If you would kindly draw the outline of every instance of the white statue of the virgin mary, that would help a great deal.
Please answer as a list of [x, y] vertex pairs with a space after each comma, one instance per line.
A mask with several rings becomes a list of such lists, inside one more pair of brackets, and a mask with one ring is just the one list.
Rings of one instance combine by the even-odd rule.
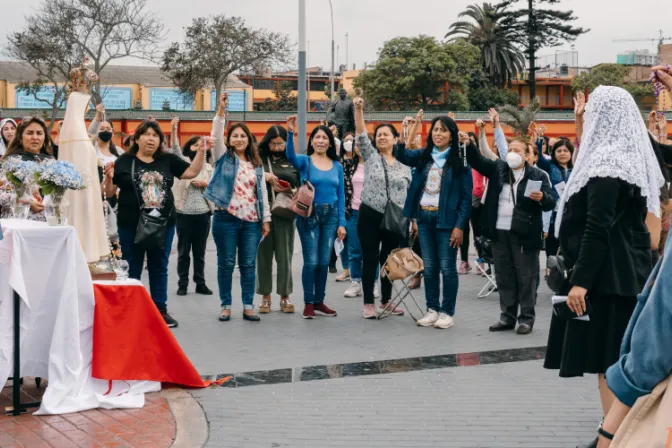
[[94, 263], [110, 254], [106, 228], [98, 168], [98, 157], [91, 140], [87, 133], [85, 116], [91, 97], [90, 92], [91, 86], [98, 81], [98, 75], [86, 68], [86, 63], [80, 68], [73, 69], [70, 75], [72, 90], [68, 98], [64, 121], [61, 129], [59, 146], [58, 159], [71, 162], [82, 174], [87, 186], [84, 190], [67, 190], [65, 196], [70, 205], [67, 212], [69, 225], [73, 225], [76, 230], [88, 263]]

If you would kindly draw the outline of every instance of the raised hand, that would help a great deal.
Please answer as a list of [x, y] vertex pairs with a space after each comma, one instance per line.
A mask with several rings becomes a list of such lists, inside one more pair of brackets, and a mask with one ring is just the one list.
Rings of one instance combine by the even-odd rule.
[[424, 112], [421, 108], [417, 113], [416, 118], [416, 122], [422, 122], [424, 114]]
[[484, 130], [486, 125], [484, 121], [480, 118], [476, 120], [476, 127], [481, 131], [483, 131]]
[[499, 114], [496, 109], [492, 108], [488, 111], [490, 118], [491, 124], [495, 127], [499, 127], [500, 123], [500, 118]]
[[574, 100], [575, 107], [574, 108], [574, 112], [577, 117], [582, 117], [585, 111], [586, 101], [585, 97], [585, 93], [581, 91], [580, 91], [576, 93]]
[[96, 121], [102, 121], [105, 111], [104, 105], [101, 102], [100, 104], [96, 105], [96, 117], [95, 115]]
[[179, 119], [176, 115], [171, 121], [171, 129], [177, 129], [180, 120]]
[[361, 111], [363, 110], [364, 100], [360, 97], [356, 97], [353, 101], [353, 102], [355, 109], [356, 110]]
[[655, 74], [656, 80], [660, 82], [667, 90], [672, 92], [672, 67], [665, 65], [660, 65], [652, 68], [652, 73]]
[[297, 125], [297, 118], [296, 114], [291, 116], [287, 117], [286, 122], [288, 132], [295, 132]]
[[449, 112], [448, 115], [449, 118], [453, 120], [455, 120], [455, 114], [453, 112]]

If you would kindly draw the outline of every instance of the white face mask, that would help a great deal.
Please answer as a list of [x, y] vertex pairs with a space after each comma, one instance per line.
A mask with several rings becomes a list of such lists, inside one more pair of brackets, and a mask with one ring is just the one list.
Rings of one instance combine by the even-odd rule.
[[508, 152], [506, 156], [506, 160], [508, 164], [511, 169], [517, 169], [523, 164], [523, 160], [521, 156], [517, 153], [513, 152]]
[[343, 146], [346, 152], [352, 152], [353, 148], [353, 142], [352, 140], [348, 140], [348, 141], [343, 142]]

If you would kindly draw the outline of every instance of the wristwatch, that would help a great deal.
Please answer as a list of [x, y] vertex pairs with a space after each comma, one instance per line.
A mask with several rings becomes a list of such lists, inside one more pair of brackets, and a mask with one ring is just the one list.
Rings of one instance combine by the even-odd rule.
[[603, 422], [601, 422], [598, 428], [598, 434], [604, 437], [609, 440], [613, 440], [614, 436], [614, 435], [606, 431], [603, 427]]

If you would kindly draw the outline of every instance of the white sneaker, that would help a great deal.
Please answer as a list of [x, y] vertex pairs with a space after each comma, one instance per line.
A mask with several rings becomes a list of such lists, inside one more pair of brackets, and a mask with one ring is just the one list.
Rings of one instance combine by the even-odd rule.
[[379, 290], [377, 284], [374, 287], [374, 298], [378, 299], [380, 296]]
[[362, 290], [360, 282], [357, 282], [353, 281], [346, 291], [344, 293], [344, 297], [348, 298], [352, 298], [357, 297], [362, 295]]
[[441, 312], [438, 319], [434, 324], [434, 328], [445, 329], [452, 327], [454, 323], [453, 317], [445, 313]]
[[424, 318], [420, 319], [416, 322], [418, 326], [428, 327], [433, 325], [437, 322], [439, 318], [439, 314], [437, 311], [433, 310], [429, 310], [425, 316]]

